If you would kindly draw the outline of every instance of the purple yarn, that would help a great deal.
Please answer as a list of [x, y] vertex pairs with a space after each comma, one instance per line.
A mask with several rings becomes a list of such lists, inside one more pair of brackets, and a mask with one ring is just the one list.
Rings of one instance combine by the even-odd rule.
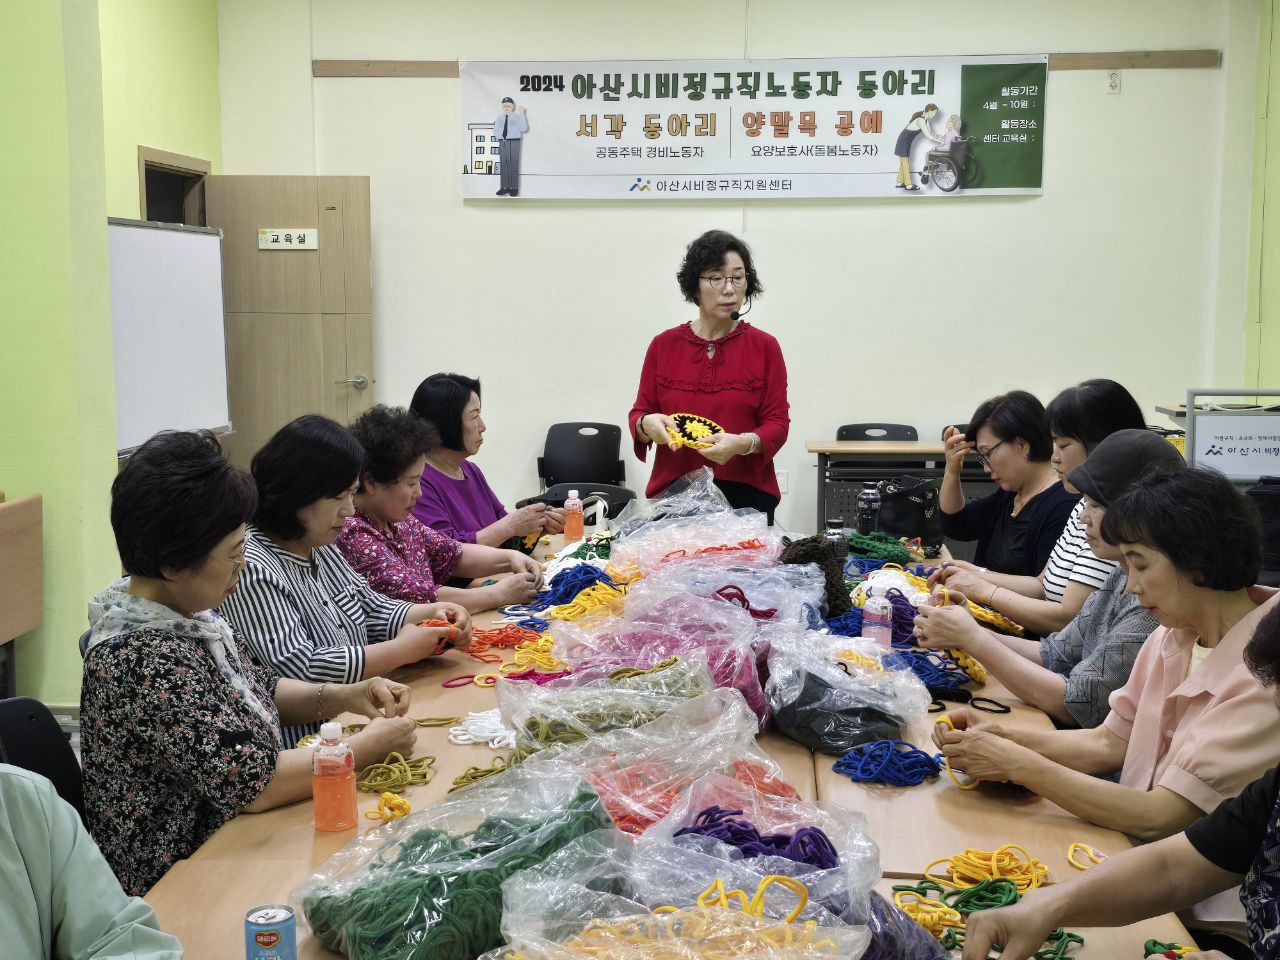
[[833, 869], [839, 865], [839, 854], [824, 831], [816, 827], [802, 827], [793, 834], [780, 833], [761, 835], [755, 826], [747, 820], [732, 819], [744, 813], [742, 809], [727, 809], [714, 805], [703, 810], [696, 816], [693, 824], [676, 832], [674, 836], [691, 835], [707, 836], [740, 849], [746, 859], [762, 856], [778, 856], [824, 869]]
[[887, 591], [887, 598], [892, 606], [892, 623], [891, 646], [899, 648], [910, 648], [915, 646], [914, 629], [914, 620], [917, 614], [917, 609], [905, 595], [898, 589], [894, 588]]
[[945, 960], [947, 955], [935, 938], [905, 914], [902, 910], [873, 890], [870, 895], [871, 907], [871, 917], [868, 925], [872, 938], [861, 960]]

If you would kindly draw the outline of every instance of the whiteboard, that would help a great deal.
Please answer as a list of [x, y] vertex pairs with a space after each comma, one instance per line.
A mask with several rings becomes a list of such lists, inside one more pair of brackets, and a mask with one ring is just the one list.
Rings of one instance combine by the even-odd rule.
[[221, 262], [221, 230], [109, 218], [108, 224], [110, 280], [118, 451], [130, 451], [163, 429], [230, 431]]

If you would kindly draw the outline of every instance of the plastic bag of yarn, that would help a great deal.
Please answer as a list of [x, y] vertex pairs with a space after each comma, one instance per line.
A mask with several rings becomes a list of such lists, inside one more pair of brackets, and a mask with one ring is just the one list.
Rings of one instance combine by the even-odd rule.
[[518, 757], [524, 757], [556, 744], [576, 744], [620, 728], [633, 728], [656, 720], [674, 706], [688, 698], [633, 690], [596, 687], [552, 688], [535, 684], [507, 683], [498, 685], [497, 696], [499, 713], [503, 722], [516, 733], [515, 751]]
[[870, 895], [870, 915], [868, 923], [872, 938], [861, 960], [947, 960], [947, 953], [933, 936], [894, 904], [873, 890]]
[[[659, 840], [696, 849], [720, 858], [751, 860], [751, 869], [762, 875], [781, 874], [798, 877], [808, 886], [811, 897], [837, 916], [851, 923], [865, 923], [869, 915], [868, 894], [880, 876], [879, 850], [868, 834], [866, 817], [831, 803], [822, 805], [760, 792], [748, 785], [719, 773], [708, 774], [693, 783], [664, 819], [645, 830], [644, 841]], [[762, 839], [752, 838], [753, 829]]]
[[571, 663], [595, 657], [638, 657], [659, 659], [701, 652], [705, 655], [715, 687], [736, 689], [741, 693], [757, 717], [760, 730], [768, 721], [769, 711], [760, 679], [755, 644], [757, 631], [753, 619], [742, 609], [705, 598], [673, 595], [651, 605], [629, 604], [623, 617], [597, 619], [588, 623], [554, 624], [552, 630], [554, 655]]
[[[588, 957], [631, 960], [712, 957], [738, 957], [767, 960], [806, 960], [822, 956], [852, 960], [860, 955], [870, 938], [866, 927], [846, 924], [807, 902], [797, 911], [803, 887], [762, 882], [758, 876], [734, 864], [715, 860], [667, 844], [638, 845], [618, 832], [602, 831], [582, 837], [538, 865], [517, 872], [503, 884], [503, 930], [509, 946], [486, 955], [482, 960], [583, 960]], [[741, 889], [744, 896], [721, 899], [717, 894]]]
[[820, 611], [824, 595], [824, 574], [815, 564], [781, 565], [776, 563], [726, 564], [699, 559], [666, 566], [654, 575], [638, 582], [631, 588], [629, 603], [642, 603], [676, 594], [699, 596], [739, 606], [748, 612], [757, 623], [788, 624], [804, 627], [821, 626]]
[[773, 638], [769, 661], [769, 676], [765, 690], [776, 728], [796, 741], [829, 755], [841, 756], [860, 743], [884, 739], [902, 739], [904, 729], [925, 716], [931, 699], [926, 688], [911, 671], [881, 660], [884, 652], [875, 642], [803, 631]]
[[686, 517], [730, 512], [732, 508], [723, 493], [715, 483], [714, 472], [708, 467], [702, 467], [675, 480], [651, 499], [637, 497], [627, 504], [611, 524], [617, 541], [642, 529], [651, 522]]
[[456, 798], [410, 814], [357, 838], [325, 862], [293, 894], [291, 899], [319, 941], [355, 960], [468, 960], [501, 944], [501, 883], [517, 871], [535, 865], [578, 837], [606, 827], [609, 820], [597, 795], [570, 766], [544, 764], [535, 769], [514, 768]]
[[[612, 654], [592, 656], [573, 661], [572, 672], [543, 684], [546, 688], [563, 690], [584, 687], [615, 690], [631, 690], [688, 699], [705, 694], [714, 687], [705, 650], [693, 649], [682, 654], [662, 657], [651, 651], [637, 651], [628, 655]], [[503, 684], [499, 683], [498, 693], [501, 700]]]
[[611, 562], [623, 568], [635, 567], [647, 577], [671, 564], [696, 560], [733, 564], [775, 561], [781, 552], [782, 535], [768, 526], [765, 515], [755, 510], [744, 509], [722, 513], [657, 520], [612, 544]]
[[658, 719], [641, 727], [619, 729], [573, 746], [562, 746], [537, 754], [537, 759], [548, 756], [576, 767], [597, 792], [614, 823], [621, 830], [636, 835], [665, 816], [692, 782], [709, 773], [720, 772], [765, 792], [794, 798], [799, 796], [785, 778], [779, 766], [756, 746], [757, 720], [738, 691], [719, 688], [703, 696], [681, 702]]

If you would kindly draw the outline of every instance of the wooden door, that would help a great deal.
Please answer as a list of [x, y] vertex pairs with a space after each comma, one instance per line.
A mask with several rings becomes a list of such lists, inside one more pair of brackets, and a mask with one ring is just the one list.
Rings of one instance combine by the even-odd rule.
[[[254, 453], [285, 423], [305, 413], [321, 413], [345, 425], [373, 402], [369, 180], [363, 177], [252, 176], [210, 176], [205, 179], [206, 225], [223, 229], [223, 268], [230, 412], [234, 432], [224, 443], [232, 460], [246, 468]], [[318, 231], [319, 248], [315, 250], [258, 250], [258, 228], [304, 228]]]

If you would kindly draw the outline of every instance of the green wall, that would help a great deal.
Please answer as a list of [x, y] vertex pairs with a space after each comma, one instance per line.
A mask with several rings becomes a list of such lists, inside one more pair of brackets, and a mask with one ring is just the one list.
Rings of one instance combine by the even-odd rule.
[[6, 311], [0, 369], [0, 486], [12, 498], [38, 492], [44, 496], [44, 619], [41, 628], [17, 641], [19, 691], [59, 704], [78, 702], [80, 663], [76, 642], [85, 624], [85, 598], [119, 569], [107, 517], [109, 485], [116, 469], [114, 407], [105, 217], [106, 212], [97, 0], [34, 0], [6, 6], [0, 42], [0, 121], [7, 143], [22, 148], [0, 150], [0, 299]]
[[221, 162], [218, 62], [218, 17], [216, 0], [102, 0], [100, 9], [101, 49], [108, 215], [139, 218], [137, 148], [141, 145], [210, 161], [214, 173], [220, 172]]

